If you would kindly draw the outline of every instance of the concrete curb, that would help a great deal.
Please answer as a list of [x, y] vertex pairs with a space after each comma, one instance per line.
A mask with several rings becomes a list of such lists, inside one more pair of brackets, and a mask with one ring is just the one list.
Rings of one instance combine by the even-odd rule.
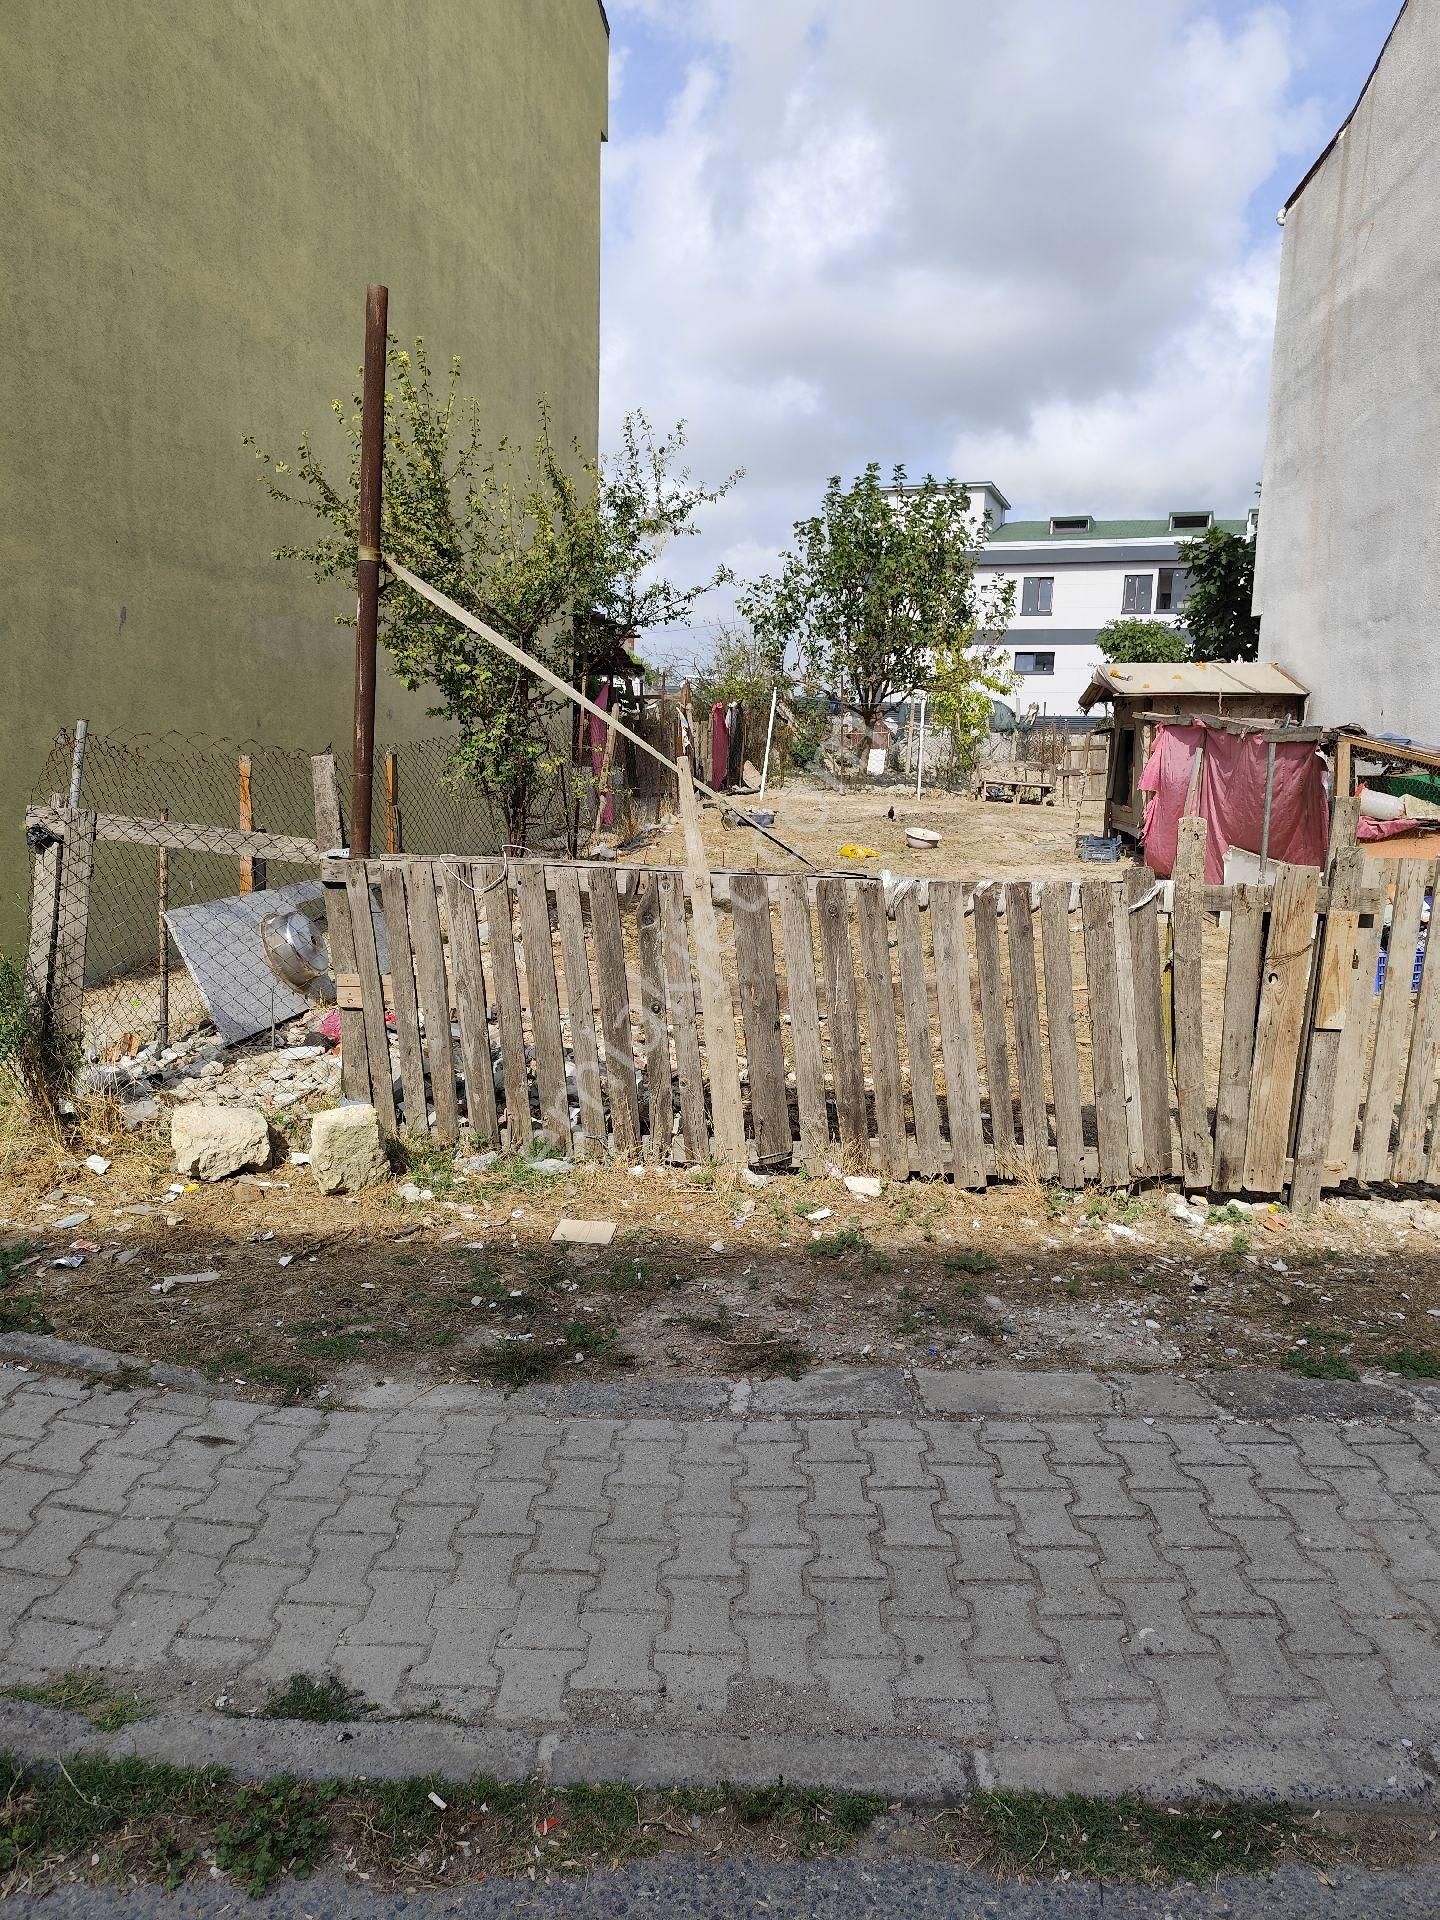
[[[1164, 1372], [1023, 1371], [992, 1368], [953, 1371], [836, 1367], [814, 1369], [797, 1380], [675, 1376], [620, 1377], [532, 1387], [508, 1393], [460, 1382], [438, 1387], [401, 1379], [341, 1388], [321, 1409], [392, 1412], [411, 1407], [434, 1413], [496, 1410], [566, 1417], [623, 1418], [660, 1416], [683, 1422], [731, 1418], [844, 1417], [1094, 1417], [1265, 1421], [1290, 1418], [1404, 1419], [1440, 1417], [1440, 1383], [1395, 1383], [1378, 1375], [1353, 1382], [1253, 1371], [1185, 1376]], [[46, 1335], [0, 1334], [0, 1359], [65, 1369], [104, 1379], [116, 1375], [222, 1402], [240, 1397], [199, 1372]]]
[[[411, 1718], [322, 1725], [240, 1718], [188, 1710], [164, 1712], [112, 1734], [98, 1733], [84, 1715], [0, 1699], [0, 1747], [30, 1761], [57, 1761], [82, 1753], [190, 1766], [217, 1765], [246, 1780], [288, 1773], [307, 1778], [396, 1779], [427, 1774], [462, 1780], [478, 1773], [509, 1781], [538, 1775], [559, 1785], [620, 1780], [637, 1787], [773, 1784], [883, 1794], [891, 1802], [950, 1805], [980, 1790], [1008, 1789], [1107, 1796], [1136, 1791], [1154, 1799], [1300, 1800], [1337, 1806], [1440, 1805], [1435, 1778], [1409, 1754], [1379, 1744], [1323, 1742], [1005, 1742], [979, 1749], [911, 1735], [756, 1734], [567, 1727], [538, 1732]], [[1428, 1764], [1440, 1770], [1440, 1751], [1432, 1751]]]

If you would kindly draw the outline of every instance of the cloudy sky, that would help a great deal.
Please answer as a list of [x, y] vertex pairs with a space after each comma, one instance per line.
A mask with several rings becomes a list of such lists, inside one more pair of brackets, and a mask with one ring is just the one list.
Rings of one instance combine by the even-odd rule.
[[606, 0], [612, 23], [611, 136], [604, 158], [602, 417], [606, 444], [628, 408], [642, 405], [659, 423], [688, 420], [694, 471], [707, 480], [742, 465], [747, 477], [670, 564], [687, 573], [725, 559], [744, 575], [766, 568], [834, 471], [848, 476], [868, 460], [999, 484], [1018, 512], [1159, 513], [1183, 504], [1243, 515], [1261, 471], [1266, 383], [1280, 240], [1274, 214], [1352, 104], [1395, 16], [1397, 0], [816, 0]]

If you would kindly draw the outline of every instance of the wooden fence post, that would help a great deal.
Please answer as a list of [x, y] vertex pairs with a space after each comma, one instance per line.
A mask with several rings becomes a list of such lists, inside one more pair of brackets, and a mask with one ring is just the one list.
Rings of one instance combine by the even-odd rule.
[[1211, 1178], [1213, 1147], [1207, 1111], [1203, 1033], [1203, 987], [1202, 983], [1205, 857], [1209, 827], [1203, 817], [1191, 815], [1180, 820], [1172, 906], [1172, 1024], [1175, 1077], [1179, 1120], [1182, 1181], [1190, 1191], [1207, 1191]]
[[1309, 1212], [1318, 1204], [1324, 1177], [1335, 1099], [1338, 1067], [1358, 948], [1358, 902], [1364, 861], [1355, 837], [1360, 801], [1354, 796], [1337, 793], [1332, 810], [1329, 907], [1326, 916], [1314, 999], [1309, 1054], [1304, 1073], [1290, 1193], [1290, 1208], [1297, 1213]]
[[[239, 799], [239, 827], [244, 832], [255, 832], [252, 777], [252, 760], [249, 754], [241, 754], [238, 759]], [[245, 894], [264, 889], [266, 885], [266, 871], [264, 859], [245, 854], [239, 861], [239, 892]]]
[[58, 1031], [77, 1036], [81, 1033], [87, 943], [97, 817], [92, 811], [69, 811], [61, 865], [52, 989], [50, 997], [51, 1016]]
[[400, 809], [398, 754], [393, 750], [387, 750], [384, 759], [384, 776], [386, 800], [386, 853], [393, 856], [403, 852], [403, 826]]
[[[52, 1002], [65, 836], [50, 829], [34, 858], [27, 966], [27, 978], [32, 991], [48, 1006]], [[58, 806], [62, 796], [54, 795], [51, 800]]]

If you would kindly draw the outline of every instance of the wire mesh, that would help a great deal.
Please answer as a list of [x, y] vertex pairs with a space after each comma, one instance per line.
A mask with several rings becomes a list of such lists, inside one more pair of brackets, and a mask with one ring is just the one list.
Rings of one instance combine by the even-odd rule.
[[[166, 1044], [207, 1018], [206, 1005], [163, 919], [168, 911], [313, 881], [320, 896], [314, 860], [260, 859], [222, 843], [237, 828], [315, 842], [312, 758], [308, 751], [178, 732], [90, 735], [85, 740], [79, 806], [88, 812], [124, 817], [142, 837], [120, 841], [100, 838], [88, 851], [74, 833], [63, 856], [39, 834], [32, 835], [32, 925], [31, 975], [51, 981], [58, 1017], [81, 1030], [91, 1059], [120, 1059], [156, 1041]], [[376, 747], [372, 804], [372, 851], [482, 856], [506, 849], [504, 814], [495, 800], [452, 774], [453, 739], [432, 737]], [[563, 849], [593, 798], [595, 780], [554, 755], [535, 793], [527, 839], [532, 850]], [[32, 805], [64, 804], [70, 790], [74, 736], [58, 733], [32, 789]], [[163, 848], [135, 822], [193, 825], [184, 848]], [[334, 755], [342, 807], [349, 811], [350, 754]]]

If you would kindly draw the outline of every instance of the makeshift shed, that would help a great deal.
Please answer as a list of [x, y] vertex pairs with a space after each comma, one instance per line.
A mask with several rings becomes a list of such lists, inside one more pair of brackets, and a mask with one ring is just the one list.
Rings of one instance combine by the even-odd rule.
[[1160, 725], [1182, 725], [1214, 719], [1269, 723], [1273, 726], [1304, 724], [1308, 690], [1275, 663], [1205, 662], [1116, 664], [1101, 662], [1078, 703], [1086, 714], [1101, 701], [1110, 704], [1104, 832], [1143, 838], [1146, 801], [1140, 782]]

